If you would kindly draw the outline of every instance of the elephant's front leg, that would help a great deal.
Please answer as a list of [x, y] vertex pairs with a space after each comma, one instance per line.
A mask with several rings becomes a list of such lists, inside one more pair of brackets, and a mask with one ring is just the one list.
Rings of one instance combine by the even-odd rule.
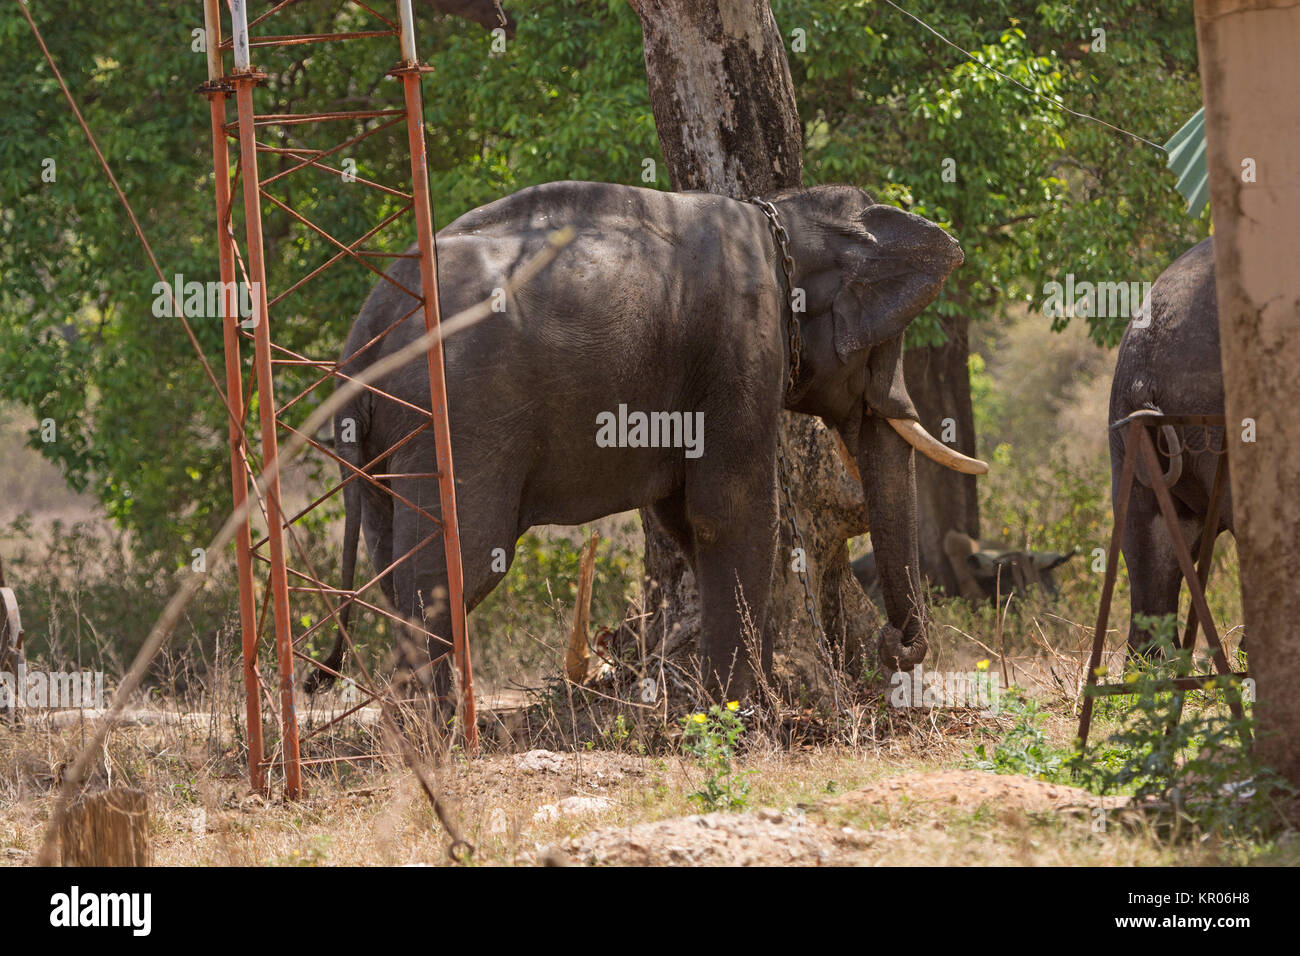
[[769, 669], [771, 649], [765, 633], [772, 578], [777, 518], [777, 501], [771, 461], [758, 469], [752, 460], [744, 463], [743, 469], [710, 469], [688, 478], [686, 493], [687, 518], [692, 534], [696, 572], [702, 608], [700, 651], [706, 693], [720, 700], [737, 699], [750, 693], [754, 686], [753, 666]]

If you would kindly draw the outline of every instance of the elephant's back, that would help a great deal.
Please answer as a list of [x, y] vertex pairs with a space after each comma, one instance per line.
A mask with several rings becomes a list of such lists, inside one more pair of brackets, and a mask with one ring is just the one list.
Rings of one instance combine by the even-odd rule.
[[1111, 396], [1111, 420], [1117, 420], [1140, 408], [1158, 408], [1168, 414], [1219, 414], [1224, 409], [1212, 237], [1205, 239], [1179, 257], [1153, 283], [1149, 298], [1149, 325], [1129, 324], [1119, 347]]
[[1183, 254], [1160, 275], [1152, 287], [1152, 315], [1151, 331], [1155, 340], [1186, 344], [1201, 339], [1213, 343], [1213, 352], [1218, 355], [1218, 329], [1213, 237], [1204, 240]]

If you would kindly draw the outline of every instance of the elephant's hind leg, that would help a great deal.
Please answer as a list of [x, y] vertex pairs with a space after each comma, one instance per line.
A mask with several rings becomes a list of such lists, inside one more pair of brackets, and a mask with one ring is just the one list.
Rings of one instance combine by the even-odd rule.
[[725, 478], [709, 472], [688, 476], [686, 490], [686, 515], [691, 529], [702, 611], [700, 650], [706, 692], [714, 696], [737, 698], [752, 691], [753, 668], [769, 669], [771, 648], [765, 634], [775, 550], [777, 511], [776, 492], [771, 470], [750, 466], [742, 473], [726, 472]]
[[[450, 610], [445, 541], [438, 526], [410, 506], [414, 504], [438, 518], [440, 512], [437, 482], [420, 479], [395, 479], [394, 490], [412, 504], [394, 500], [393, 555], [401, 562], [392, 574], [398, 612], [409, 622], [395, 640], [395, 682], [409, 688], [410, 696], [427, 695], [435, 727], [444, 728], [456, 713], [452, 618]], [[458, 495], [464, 599], [467, 613], [500, 582], [513, 559], [518, 536], [518, 509], [501, 505], [508, 498], [496, 489], [478, 488]], [[400, 558], [418, 548], [409, 558]]]
[[[1128, 643], [1131, 654], [1147, 657], [1155, 651], [1155, 633], [1136, 619], [1140, 616], [1155, 618], [1178, 614], [1180, 592], [1183, 578], [1176, 554], [1172, 536], [1151, 490], [1135, 484], [1122, 544], [1130, 584], [1132, 614]], [[1179, 527], [1189, 549], [1194, 555], [1203, 522], [1199, 517], [1185, 514], [1179, 507]]]
[[396, 610], [406, 623], [394, 627], [394, 686], [405, 700], [426, 700], [438, 710], [451, 693], [450, 666], [452, 642], [447, 597], [447, 576], [444, 543], [437, 524], [420, 511], [437, 518], [440, 514], [437, 484], [429, 479], [393, 479], [394, 498], [392, 536], [394, 560], [398, 562], [391, 575]]

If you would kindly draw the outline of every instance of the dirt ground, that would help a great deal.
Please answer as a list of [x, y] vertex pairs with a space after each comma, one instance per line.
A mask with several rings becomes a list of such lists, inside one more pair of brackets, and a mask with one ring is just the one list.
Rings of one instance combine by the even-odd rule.
[[[432, 784], [454, 829], [474, 850], [454, 862], [492, 866], [579, 865], [613, 866], [1074, 865], [1220, 864], [1244, 861], [1229, 848], [1195, 841], [1172, 845], [1122, 819], [1124, 798], [1099, 798], [1078, 790], [1025, 777], [999, 776], [970, 768], [970, 754], [993, 728], [976, 726], [923, 738], [911, 735], [860, 747], [753, 748], [735, 760], [749, 789], [741, 812], [707, 812], [689, 796], [702, 787], [706, 774], [697, 760], [676, 750], [653, 753], [586, 746], [567, 753], [536, 749], [474, 758], [453, 754], [431, 769]], [[250, 794], [239, 749], [216, 741], [200, 720], [138, 720], [114, 731], [96, 768], [94, 787], [129, 784], [149, 793], [152, 860], [155, 865], [450, 865], [451, 840], [412, 773], [398, 759], [311, 767], [307, 797], [292, 802]], [[32, 864], [42, 846], [65, 763], [86, 738], [81, 725], [0, 727], [0, 865]], [[1300, 846], [1268, 847], [1253, 859], [1297, 862]], [[1053, 736], [1072, 733], [1072, 719], [1052, 717]]]
[[[1100, 798], [1078, 789], [1054, 785], [1026, 777], [993, 775], [969, 770], [896, 775], [817, 803], [739, 813], [693, 815], [623, 828], [603, 828], [544, 850], [538, 858], [548, 865], [714, 866], [869, 865], [900, 861], [913, 839], [902, 824], [915, 811], [938, 819], [954, 813], [977, 814], [989, 808], [1008, 823], [1019, 823], [1031, 813], [1077, 819], [1095, 807], [1113, 809], [1123, 806], [1125, 798]], [[876, 816], [884, 825], [866, 829], [836, 822], [843, 814]]]

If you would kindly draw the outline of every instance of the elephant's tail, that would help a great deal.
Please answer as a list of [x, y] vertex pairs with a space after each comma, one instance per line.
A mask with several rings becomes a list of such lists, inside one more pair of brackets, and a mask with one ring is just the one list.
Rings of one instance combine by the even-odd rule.
[[[343, 662], [345, 639], [353, 605], [356, 562], [361, 522], [363, 483], [366, 479], [351, 469], [344, 469], [348, 472], [343, 492], [345, 511], [345, 522], [340, 584], [343, 600], [337, 612], [337, 629], [334, 646], [324, 664], [329, 670], [318, 668], [309, 675], [304, 686], [309, 695], [332, 686], [336, 676], [329, 671], [339, 671]], [[340, 441], [336, 446], [341, 457], [357, 468], [361, 466], [348, 451], [348, 446]]]

